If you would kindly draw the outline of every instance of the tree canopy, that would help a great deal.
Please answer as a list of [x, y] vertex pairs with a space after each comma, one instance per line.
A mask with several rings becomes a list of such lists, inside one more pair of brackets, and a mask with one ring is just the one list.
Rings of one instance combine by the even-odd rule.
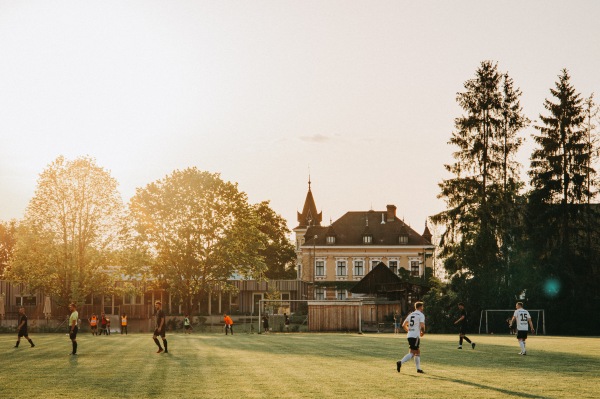
[[[178, 296], [186, 308], [192, 307], [192, 301], [199, 293], [218, 288], [227, 289], [227, 280], [236, 274], [257, 279], [264, 278], [267, 267], [265, 257], [272, 254], [285, 260], [285, 243], [278, 232], [281, 226], [279, 218], [264, 202], [254, 207], [249, 204], [245, 193], [239, 191], [236, 184], [223, 181], [219, 175], [192, 168], [175, 171], [171, 174], [138, 190], [130, 203], [130, 210], [135, 230], [151, 249], [154, 255], [153, 272], [157, 279]], [[267, 216], [273, 223], [265, 223]]]
[[25, 218], [19, 227], [14, 255], [7, 277], [15, 281], [26, 283], [32, 292], [38, 289], [55, 296], [61, 305], [65, 305], [70, 301], [82, 301], [86, 295], [111, 289], [110, 279], [105, 270], [111, 262], [111, 254], [118, 245], [118, 232], [123, 212], [123, 204], [117, 189], [117, 182], [109, 172], [98, 166], [93, 158], [83, 157], [70, 161], [60, 156], [47, 167], [40, 175], [35, 193], [27, 208]]

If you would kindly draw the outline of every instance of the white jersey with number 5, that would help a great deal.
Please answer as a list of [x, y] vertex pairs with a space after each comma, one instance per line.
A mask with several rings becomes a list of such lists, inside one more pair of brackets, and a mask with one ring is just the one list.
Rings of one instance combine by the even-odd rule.
[[425, 322], [425, 316], [421, 311], [417, 310], [408, 315], [408, 316], [405, 320], [408, 324], [408, 331], [407, 338], [420, 338], [420, 324]]
[[520, 309], [515, 310], [514, 315], [516, 321], [517, 329], [523, 331], [527, 331], [528, 329], [528, 320], [532, 318], [531, 317], [528, 311], [522, 308]]

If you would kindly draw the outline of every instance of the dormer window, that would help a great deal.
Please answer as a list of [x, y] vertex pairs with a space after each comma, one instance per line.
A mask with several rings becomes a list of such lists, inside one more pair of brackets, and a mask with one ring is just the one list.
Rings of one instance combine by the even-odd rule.
[[404, 245], [408, 244], [408, 234], [400, 234], [399, 237], [399, 244]]
[[372, 239], [373, 239], [372, 235], [363, 235], [363, 244], [372, 244]]
[[335, 236], [327, 236], [326, 238], [326, 242], [328, 245], [332, 245], [335, 244]]

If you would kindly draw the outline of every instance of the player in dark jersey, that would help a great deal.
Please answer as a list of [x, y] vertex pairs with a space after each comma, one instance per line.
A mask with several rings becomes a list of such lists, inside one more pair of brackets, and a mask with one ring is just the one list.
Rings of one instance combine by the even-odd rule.
[[156, 320], [156, 327], [153, 335], [153, 339], [159, 349], [158, 349], [157, 353], [163, 352], [163, 349], [157, 337], [161, 336], [164, 347], [164, 352], [168, 353], [167, 341], [165, 337], [166, 325], [166, 320], [165, 315], [162, 309], [162, 304], [160, 301], [156, 301], [155, 304], [156, 314], [155, 312]]
[[20, 317], [19, 320], [19, 324], [17, 328], [18, 336], [15, 348], [18, 348], [20, 343], [21, 337], [25, 337], [29, 342], [31, 347], [35, 346], [33, 342], [29, 337], [28, 334], [28, 330], [27, 317], [25, 314], [25, 309], [26, 308], [23, 307], [19, 308], [19, 313]]
[[459, 344], [458, 349], [462, 349], [463, 339], [470, 343], [473, 350], [475, 348], [476, 344], [469, 339], [466, 335], [467, 315], [464, 304], [461, 301], [458, 305], [460, 312], [460, 316], [454, 323], [455, 325], [458, 324], [460, 328], [459, 335]]

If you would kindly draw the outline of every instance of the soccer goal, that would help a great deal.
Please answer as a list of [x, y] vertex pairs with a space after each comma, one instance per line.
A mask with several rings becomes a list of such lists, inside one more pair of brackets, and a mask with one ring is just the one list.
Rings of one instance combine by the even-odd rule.
[[[514, 309], [486, 309], [481, 311], [479, 327], [479, 334], [483, 332], [487, 334], [516, 334], [516, 327], [514, 324], [512, 330], [509, 326], [509, 323], [514, 313]], [[544, 309], [527, 309], [532, 318], [532, 322], [535, 326], [536, 333], [541, 332], [541, 334], [546, 335], [545, 320], [545, 313]], [[541, 331], [540, 328], [540, 320], [541, 322]]]
[[[308, 300], [269, 300], [263, 299], [258, 301], [258, 326], [257, 330], [259, 334], [269, 332], [297, 332], [306, 331], [308, 327]], [[268, 329], [266, 332], [264, 320], [265, 316], [267, 320]], [[288, 319], [288, 324], [286, 324], [286, 316]]]

